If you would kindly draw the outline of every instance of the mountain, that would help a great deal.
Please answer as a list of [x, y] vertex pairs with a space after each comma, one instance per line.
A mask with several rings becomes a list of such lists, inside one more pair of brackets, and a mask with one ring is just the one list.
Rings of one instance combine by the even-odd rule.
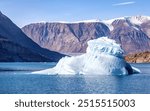
[[55, 22], [47, 23], [49, 22], [41, 23], [34, 23], [27, 25], [22, 28], [22, 30], [25, 34], [42, 47], [46, 48], [50, 50], [66, 53], [74, 53], [85, 52], [85, 50], [87, 46], [87, 41], [104, 36], [108, 36], [110, 38], [115, 40], [119, 43], [120, 43], [122, 48], [125, 50], [125, 54], [141, 52], [150, 50], [150, 17], [146, 16], [133, 16], [131, 17], [125, 17], [117, 18], [109, 20], [92, 20], [75, 22], [71, 23], [65, 22]]
[[41, 46], [50, 50], [52, 50], [60, 52], [85, 52], [87, 45], [87, 41], [93, 39], [97, 38], [101, 36], [105, 36], [109, 34], [109, 30], [107, 26], [102, 23], [96, 22], [92, 23], [41, 23], [31, 24], [24, 27], [22, 29], [24, 33]]
[[0, 56], [0, 61], [35, 61], [58, 61], [63, 55], [56, 52], [50, 51], [46, 49], [42, 48], [23, 33], [21, 29], [14, 24], [11, 20], [0, 12], [0, 51], [1, 49]]
[[149, 37], [143, 30], [141, 26], [142, 25], [145, 23], [149, 22], [150, 24], [150, 22], [147, 18], [147, 20], [143, 19], [146, 17], [141, 17], [142, 16], [138, 17], [126, 17], [128, 18], [114, 20], [111, 24], [113, 28], [112, 32], [111, 30], [110, 38], [114, 39], [115, 40], [119, 43], [120, 43], [122, 47], [125, 51], [126, 54], [130, 53], [134, 53], [146, 51], [150, 50], [150, 41]]
[[130, 54], [126, 56], [125, 55], [125, 60], [131, 63], [150, 63], [150, 52], [147, 51], [147, 52], [138, 53], [134, 54]]

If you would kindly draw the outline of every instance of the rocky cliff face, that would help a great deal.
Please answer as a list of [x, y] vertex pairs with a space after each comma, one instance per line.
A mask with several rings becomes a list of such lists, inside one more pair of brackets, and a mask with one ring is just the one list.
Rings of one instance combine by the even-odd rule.
[[115, 28], [111, 31], [110, 38], [111, 38], [115, 40], [119, 43], [120, 43], [125, 52], [125, 54], [132, 53], [141, 52], [145, 51], [150, 50], [150, 44], [149, 46], [150, 40], [147, 34], [145, 33], [137, 26], [133, 24], [128, 20], [114, 20], [116, 21], [112, 22], [112, 26]]
[[38, 62], [43, 61], [49, 61], [49, 59], [42, 56], [29, 50], [29, 49], [22, 46], [18, 44], [12, 42], [7, 39], [4, 38], [0, 36], [0, 62], [22, 62], [26, 61], [24, 62], [34, 61]]
[[127, 61], [131, 63], [150, 63], [150, 52], [144, 52], [140, 53], [132, 54], [126, 56], [125, 59]]
[[0, 57], [0, 61], [58, 61], [63, 55], [58, 53], [47, 50], [42, 48], [23, 33], [21, 29], [16, 26], [11, 20], [0, 12], [0, 50], [1, 48]]
[[146, 22], [141, 24], [141, 27], [140, 27], [143, 32], [150, 38], [150, 20]]
[[26, 26], [22, 28], [23, 32], [25, 32], [27, 36], [28, 36], [37, 43], [41, 46], [50, 50], [52, 50], [60, 52], [85, 52], [87, 45], [87, 41], [93, 39], [103, 36], [105, 36], [109, 34], [109, 30], [107, 26], [102, 23], [71, 23], [73, 24], [65, 23], [39, 23], [35, 24], [31, 24]]
[[85, 50], [87, 46], [87, 41], [93, 39], [104, 36], [108, 36], [108, 37], [113, 39], [120, 43], [122, 47], [125, 51], [125, 54], [140, 52], [145, 51], [149, 51], [150, 49], [150, 32], [149, 34], [150, 28], [150, 18], [145, 16], [137, 16], [133, 17], [126, 17], [109, 20], [92, 22], [92, 21], [88, 22], [70, 23], [36, 23], [28, 25], [22, 28], [22, 31], [34, 41], [40, 45], [41, 46], [50, 50], [59, 51], [57, 52], [74, 53], [85, 52]]

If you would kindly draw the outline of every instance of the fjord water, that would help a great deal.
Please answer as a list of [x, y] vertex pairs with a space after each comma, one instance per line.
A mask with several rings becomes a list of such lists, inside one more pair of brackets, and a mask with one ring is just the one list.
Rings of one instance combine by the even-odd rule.
[[134, 66], [140, 69], [142, 73], [125, 76], [121, 76], [101, 75], [71, 75], [51, 75], [35, 74], [31, 74], [32, 71], [35, 71], [45, 69], [52, 67], [56, 65], [56, 63], [27, 63], [23, 62], [25, 63], [0, 63], [0, 93], [3, 94], [55, 94], [98, 94], [146, 94], [150, 94], [150, 64], [131, 64]]

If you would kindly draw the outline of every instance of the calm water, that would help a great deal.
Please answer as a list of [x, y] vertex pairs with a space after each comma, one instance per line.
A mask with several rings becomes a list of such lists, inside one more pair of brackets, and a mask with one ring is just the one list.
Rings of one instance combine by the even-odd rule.
[[94, 93], [94, 94], [98, 93], [103, 94], [101, 93], [110, 94], [128, 94], [132, 93], [133, 94], [137, 93], [140, 94], [140, 93], [144, 94], [149, 93], [150, 95], [150, 64], [131, 64], [133, 65], [140, 69], [142, 72], [141, 74], [137, 74], [126, 76], [108, 76], [103, 75], [97, 76], [75, 75], [67, 76], [69, 75], [58, 75], [54, 76], [46, 75], [41, 75], [31, 74], [32, 71], [44, 69], [55, 66], [55, 63], [0, 63], [0, 93], [7, 94], [11, 93], [20, 94], [50, 94], [78, 94], [78, 93], [82, 94], [86, 93], [87, 94], [91, 93], [90, 94]]

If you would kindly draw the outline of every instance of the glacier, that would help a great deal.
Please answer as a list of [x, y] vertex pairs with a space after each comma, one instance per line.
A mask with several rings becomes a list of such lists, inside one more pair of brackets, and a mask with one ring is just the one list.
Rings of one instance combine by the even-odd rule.
[[55, 67], [44, 70], [33, 72], [31, 73], [36, 74], [49, 74], [53, 75], [58, 74], [77, 74], [96, 75], [126, 75], [141, 72], [138, 69], [131, 66], [124, 60], [123, 54], [124, 52], [121, 47], [119, 43], [118, 45], [114, 40], [107, 38], [109, 37], [100, 37], [100, 38], [88, 41], [88, 46], [85, 54], [81, 54], [83, 55], [69, 57], [69, 56], [64, 57], [61, 59], [59, 61]]

